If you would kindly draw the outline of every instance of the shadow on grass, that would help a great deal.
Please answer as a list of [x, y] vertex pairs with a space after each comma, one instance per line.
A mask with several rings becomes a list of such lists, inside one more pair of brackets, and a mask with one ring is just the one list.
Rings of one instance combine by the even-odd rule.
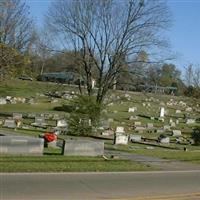
[[62, 153], [60, 152], [44, 152], [43, 155], [62, 155]]

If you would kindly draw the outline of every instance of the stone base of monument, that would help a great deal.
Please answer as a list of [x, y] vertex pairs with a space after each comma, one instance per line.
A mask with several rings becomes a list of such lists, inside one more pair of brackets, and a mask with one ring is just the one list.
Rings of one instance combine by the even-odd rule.
[[104, 153], [104, 143], [103, 141], [85, 140], [65, 140], [64, 155], [71, 156], [102, 156]]
[[0, 136], [0, 154], [4, 154], [13, 155], [11, 154], [18, 155], [43, 155], [44, 144], [44, 140], [40, 138], [35, 138], [23, 136]]

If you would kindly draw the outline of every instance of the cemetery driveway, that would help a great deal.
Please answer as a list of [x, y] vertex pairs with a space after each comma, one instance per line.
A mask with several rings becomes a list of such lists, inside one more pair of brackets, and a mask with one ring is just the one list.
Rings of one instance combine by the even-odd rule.
[[112, 199], [119, 200], [162, 200], [200, 200], [200, 171], [158, 171], [156, 172], [133, 172], [89, 173], [0, 173], [0, 199], [3, 200], [98, 200]]
[[105, 150], [105, 155], [110, 156], [112, 155], [118, 157], [122, 159], [126, 159], [141, 163], [146, 164], [144, 165], [149, 165], [156, 168], [157, 169], [168, 171], [170, 170], [174, 171], [185, 170], [200, 170], [200, 165], [186, 162], [180, 161], [176, 161], [164, 159], [156, 158], [157, 157], [146, 156], [130, 153], [121, 151], [111, 150]]

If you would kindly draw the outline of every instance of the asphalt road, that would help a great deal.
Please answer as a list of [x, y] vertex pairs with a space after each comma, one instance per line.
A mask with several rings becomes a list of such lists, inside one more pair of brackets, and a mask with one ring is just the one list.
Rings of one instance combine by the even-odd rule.
[[[166, 172], [155, 172], [111, 173], [42, 173], [18, 174], [0, 173], [0, 199], [3, 200], [44, 200], [76, 200], [115, 199], [134, 199], [140, 197], [162, 196], [179, 195], [189, 195], [196, 194], [200, 200], [200, 171], [171, 171]], [[193, 200], [192, 196], [187, 200]]]

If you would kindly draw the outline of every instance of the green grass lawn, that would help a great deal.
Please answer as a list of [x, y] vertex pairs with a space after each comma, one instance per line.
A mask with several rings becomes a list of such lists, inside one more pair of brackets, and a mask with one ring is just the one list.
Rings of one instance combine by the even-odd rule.
[[[178, 117], [182, 117], [185, 112], [184, 109], [179, 106], [166, 106], [166, 102], [172, 98], [177, 101], [186, 101], [189, 107], [198, 103], [200, 104], [200, 100], [196, 100], [191, 98], [181, 97], [176, 97], [168, 95], [161, 95], [157, 94], [133, 92], [129, 93], [132, 100], [128, 102], [124, 97], [125, 91], [110, 91], [109, 96], [121, 96], [124, 102], [121, 104], [120, 100], [114, 102], [112, 106], [106, 106], [107, 112], [104, 117], [107, 118], [113, 118], [112, 128], [115, 129], [116, 126], [124, 126], [126, 133], [135, 134], [134, 130], [130, 128], [133, 126], [134, 121], [128, 120], [131, 115], [139, 115], [138, 120], [135, 121], [141, 121], [144, 127], [147, 123], [153, 123], [155, 127], [161, 127], [166, 124], [169, 124], [170, 117], [174, 120]], [[44, 156], [38, 157], [12, 156], [0, 156], [0, 171], [5, 172], [27, 172], [31, 171], [36, 172], [40, 171], [45, 172], [56, 171], [54, 172], [71, 171], [126, 171], [151, 170], [151, 167], [133, 162], [122, 160], [112, 160], [106, 161], [102, 158], [76, 157], [68, 157], [57, 155], [53, 153], [45, 151]], [[49, 98], [38, 95], [50, 91], [68, 91], [72, 90], [77, 91], [78, 88], [72, 86], [64, 85], [33, 81], [12, 80], [0, 83], [0, 97], [4, 96], [27, 97], [34, 97], [36, 101], [36, 104], [12, 104], [0, 105], [0, 113], [9, 113], [12, 115], [13, 112], [28, 113], [33, 113], [37, 114], [42, 113], [58, 113], [64, 116], [64, 112], [54, 110], [55, 107], [60, 106], [68, 101], [61, 99], [59, 99], [58, 103], [51, 103]], [[152, 150], [146, 149], [147, 146], [136, 144], [130, 144], [127, 146], [112, 146], [110, 141], [104, 146], [108, 149], [120, 150], [142, 155], [153, 156], [161, 158], [176, 160], [181, 160], [191, 162], [200, 163], [200, 147], [194, 146], [187, 146], [188, 150], [187, 152], [180, 150], [173, 150], [156, 147]], [[162, 101], [169, 112], [165, 119], [164, 123], [157, 120], [151, 120], [145, 116], [159, 117], [160, 103]], [[200, 125], [199, 123], [192, 126], [186, 125], [183, 117], [175, 128], [176, 129], [180, 129], [186, 135], [190, 136], [193, 126]], [[20, 133], [31, 136], [38, 137], [39, 133], [43, 133], [47, 130], [37, 130], [33, 128], [33, 130], [12, 130], [13, 133]], [[155, 139], [160, 135], [157, 133], [142, 133], [141, 136]], [[151, 109], [146, 108], [141, 104], [146, 102], [150, 97], [154, 97], [154, 101], [147, 102], [151, 104]], [[137, 111], [134, 113], [128, 113], [128, 107], [137, 107]], [[24, 119], [24, 124], [30, 124], [34, 119]], [[199, 117], [199, 113], [194, 112], [190, 113], [191, 116]], [[175, 113], [176, 108], [182, 110], [182, 113], [177, 115]], [[183, 145], [170, 144], [173, 147], [179, 147], [183, 149]], [[55, 126], [56, 121], [52, 122]]]
[[149, 149], [145, 148], [147, 147], [146, 145], [138, 144], [129, 144], [128, 146], [122, 145], [116, 145], [114, 146], [110, 144], [107, 141], [107, 144], [105, 145], [107, 149], [115, 150], [119, 150], [131, 153], [148, 156], [157, 157], [159, 158], [172, 160], [183, 161], [198, 163], [200, 163], [200, 146], [187, 146], [187, 150], [189, 151], [183, 151], [184, 146], [183, 145], [179, 145], [173, 144], [175, 145], [169, 145], [172, 147], [177, 147], [183, 150], [164, 149], [160, 147], [154, 147], [154, 149]]
[[77, 88], [71, 86], [58, 84], [52, 83], [43, 82], [33, 81], [25, 81], [16, 79], [12, 79], [12, 80], [5, 81], [0, 83], [0, 96], [13, 96], [26, 97], [35, 96], [37, 92], [38, 93], [44, 93], [50, 91], [54, 91], [73, 90], [77, 90]]
[[107, 161], [100, 157], [73, 157], [54, 155], [46, 155], [37, 157], [29, 156], [4, 156], [0, 155], [0, 172], [97, 172], [104, 171], [102, 172], [113, 171], [144, 171], [156, 169], [146, 165], [140, 164], [135, 162], [124, 160], [107, 160]]

